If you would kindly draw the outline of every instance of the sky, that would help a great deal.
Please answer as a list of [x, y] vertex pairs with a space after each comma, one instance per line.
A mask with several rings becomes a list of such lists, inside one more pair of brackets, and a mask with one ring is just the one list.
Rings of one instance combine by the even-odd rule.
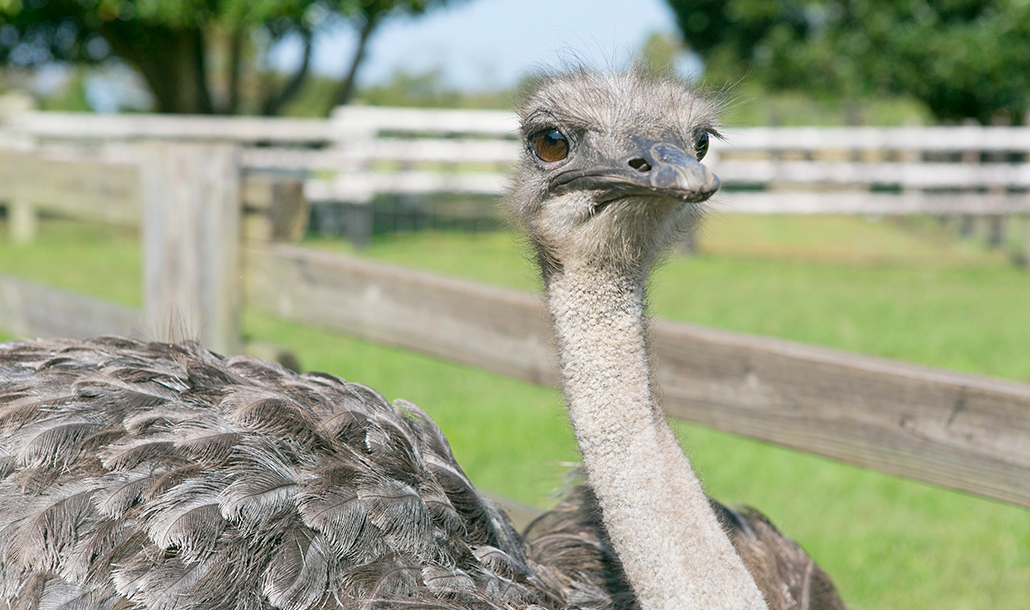
[[[413, 74], [440, 68], [447, 84], [466, 91], [502, 89], [513, 85], [520, 76], [537, 68], [558, 66], [563, 58], [580, 58], [602, 67], [624, 62], [655, 32], [676, 33], [673, 14], [662, 0], [453, 0], [454, 6], [435, 10], [419, 18], [398, 17], [383, 23], [371, 39], [366, 61], [359, 74], [359, 83], [364, 85], [386, 81], [399, 67]], [[355, 30], [341, 24], [316, 36], [312, 67], [318, 73], [338, 78], [342, 76], [352, 56], [356, 38]], [[289, 70], [300, 63], [301, 46], [295, 39], [274, 50], [270, 62], [279, 69]]]

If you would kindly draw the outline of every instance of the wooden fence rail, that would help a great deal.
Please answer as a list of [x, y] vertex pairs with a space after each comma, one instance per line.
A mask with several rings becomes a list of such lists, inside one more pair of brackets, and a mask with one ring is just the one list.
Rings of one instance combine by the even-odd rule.
[[[654, 339], [666, 409], [671, 416], [895, 474], [1030, 507], [1030, 385], [928, 368], [793, 343], [657, 320]], [[531, 295], [281, 244], [251, 243], [238, 253], [240, 223], [225, 216], [268, 208], [268, 202], [242, 205], [251, 190], [234, 147], [167, 144], [151, 150], [137, 191], [148, 206], [164, 206], [155, 213], [142, 214], [147, 287], [172, 269], [198, 268], [197, 251], [240, 263], [244, 302], [284, 317], [420, 351], [541, 384], [556, 385], [557, 376], [546, 316], [539, 300]], [[84, 335], [132, 329], [147, 332], [155, 320], [132, 322], [133, 310], [11, 278], [0, 278], [0, 326], [25, 335]], [[197, 321], [224, 319], [221, 307], [234, 307], [233, 280], [206, 282], [196, 273], [172, 290], [148, 290], [148, 294], [192, 294], [198, 312]], [[191, 222], [168, 222], [174, 206], [193, 209]], [[95, 182], [73, 180], [63, 196], [71, 200]], [[234, 349], [231, 316], [222, 326], [226, 349]], [[183, 247], [191, 240], [209, 240], [204, 248]], [[191, 282], [217, 286], [194, 291]], [[211, 263], [215, 271], [232, 267]], [[202, 294], [223, 294], [213, 301]], [[26, 174], [34, 180], [48, 173]]]
[[[665, 407], [669, 416], [874, 469], [1030, 507], [1030, 385], [930, 368], [795, 343], [660, 320], [653, 326]], [[539, 299], [528, 294], [286, 245], [245, 249], [246, 302], [278, 316], [442, 357], [532, 382], [557, 386], [558, 376], [546, 313]]]

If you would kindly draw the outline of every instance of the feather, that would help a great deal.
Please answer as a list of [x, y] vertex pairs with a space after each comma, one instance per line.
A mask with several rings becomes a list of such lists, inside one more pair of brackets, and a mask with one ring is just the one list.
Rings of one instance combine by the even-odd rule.
[[0, 441], [0, 482], [13, 472], [17, 465], [16, 457], [10, 453], [10, 451], [4, 443]]
[[207, 416], [179, 423], [174, 429], [175, 443], [184, 456], [208, 464], [217, 464], [226, 460], [241, 437], [241, 431], [222, 420]]
[[260, 449], [252, 448], [241, 450], [239, 470], [235, 472], [235, 480], [219, 493], [219, 506], [222, 516], [228, 521], [237, 522], [246, 527], [260, 527], [263, 522], [294, 506], [294, 499], [299, 488], [300, 475], [284, 456], [270, 445]]
[[29, 572], [22, 568], [14, 565], [11, 561], [0, 561], [0, 605], [5, 600], [9, 600], [18, 597], [27, 580], [30, 576]]
[[185, 462], [182, 458], [178, 456], [173, 437], [170, 433], [161, 433], [142, 436], [132, 436], [107, 445], [98, 455], [104, 467], [114, 471], [127, 471], [136, 469], [145, 464], [153, 467], [159, 465], [168, 467]]
[[471, 484], [460, 470], [432, 455], [427, 455], [428, 470], [443, 490], [446, 496], [462, 520], [466, 531], [465, 541], [471, 545], [488, 545], [503, 548], [498, 534], [494, 529], [494, 525], [489, 516], [488, 508], [483, 499], [475, 491]]
[[376, 472], [382, 476], [402, 481], [411, 485], [417, 485], [419, 480], [426, 476], [426, 468], [415, 438], [402, 422], [390, 421], [397, 416], [389, 417], [378, 415], [372, 420], [374, 424], [367, 429], [365, 442], [366, 448], [376, 463]]
[[300, 526], [289, 530], [280, 544], [275, 550], [262, 576], [261, 589], [272, 605], [282, 610], [304, 610], [310, 607], [325, 594], [327, 585], [328, 567], [325, 544], [322, 538], [306, 527]]
[[450, 593], [475, 589], [475, 582], [467, 573], [457, 568], [449, 568], [436, 564], [430, 564], [423, 567], [421, 573], [422, 580], [429, 589], [435, 593]]
[[153, 482], [151, 473], [128, 472], [124, 473], [109, 473], [103, 476], [104, 484], [93, 496], [94, 504], [101, 515], [116, 519], [122, 519], [130, 509], [138, 503], [145, 488]]
[[[141, 435], [156, 432], [168, 432], [179, 422], [193, 418], [195, 414], [180, 404], [169, 404], [166, 399], [154, 399], [162, 401], [154, 406], [149, 406], [142, 412], [131, 410], [123, 420], [123, 426], [128, 433], [135, 435]], [[133, 397], [137, 396], [147, 398], [151, 398], [149, 394], [131, 393]]]
[[7, 545], [5, 556], [12, 557], [23, 566], [46, 571], [59, 571], [63, 555], [70, 551], [78, 535], [98, 517], [91, 499], [101, 484], [98, 479], [83, 479], [48, 490], [46, 494], [38, 497], [25, 509], [25, 517], [21, 519], [11, 537], [0, 541], [0, 545]]
[[358, 487], [357, 493], [366, 509], [369, 519], [382, 533], [391, 547], [403, 553], [412, 555], [423, 561], [430, 559], [436, 552], [438, 545], [434, 537], [430, 515], [417, 491], [408, 485], [391, 479], [379, 478]]
[[443, 433], [433, 420], [420, 408], [410, 401], [399, 399], [394, 401], [394, 406], [406, 419], [413, 427], [419, 437], [421, 444], [446, 461], [456, 465], [457, 461], [453, 457], [449, 443]]
[[7, 477], [6, 481], [10, 483], [23, 494], [38, 495], [42, 493], [49, 487], [54, 484], [60, 475], [60, 471], [54, 469], [49, 467], [25, 467], [18, 469], [16, 465], [16, 471]]
[[184, 610], [203, 607], [195, 598], [191, 600], [190, 592], [213, 567], [218, 559], [214, 558], [186, 564], [177, 556], [152, 559], [139, 555], [134, 562], [114, 569], [114, 583], [116, 591], [131, 601], [150, 610]]
[[331, 442], [324, 433], [319, 421], [302, 407], [277, 395], [249, 390], [241, 390], [229, 394], [222, 402], [220, 406], [229, 416], [233, 422], [246, 429], [258, 431], [279, 438], [291, 439], [307, 447], [322, 448], [330, 446]]
[[398, 598], [413, 597], [418, 589], [418, 580], [421, 575], [421, 568], [411, 564], [396, 554], [387, 554], [351, 570], [343, 575], [342, 584], [343, 592], [351, 598], [359, 601], [361, 607], [369, 607]]
[[342, 465], [323, 471], [319, 477], [301, 489], [297, 496], [297, 505], [304, 524], [312, 529], [321, 533], [333, 554], [341, 558], [350, 556], [359, 551], [362, 544], [367, 544], [373, 535], [378, 535], [373, 525], [369, 521], [365, 505], [359, 498], [355, 487], [356, 473], [351, 469]]
[[523, 578], [527, 575], [525, 564], [516, 560], [506, 553], [495, 547], [487, 545], [473, 547], [473, 554], [483, 567], [492, 573], [511, 580]]
[[345, 444], [353, 446], [359, 443], [364, 443], [368, 429], [371, 424], [371, 417], [360, 410], [339, 410], [334, 410], [332, 414], [322, 419], [323, 426], [328, 434]]
[[10, 569], [6, 566], [0, 565], [0, 595], [0, 602], [6, 602], [6, 610], [37, 610], [38, 601], [43, 592], [47, 578], [46, 574], [38, 573], [32, 573], [15, 569]]
[[429, 513], [433, 524], [453, 536], [464, 537], [467, 533], [464, 523], [440, 486], [433, 480], [427, 480], [419, 487], [419, 494]]
[[256, 382], [264, 387], [276, 389], [284, 385], [284, 379], [294, 376], [279, 363], [262, 360], [248, 355], [237, 355], [229, 358], [226, 362], [226, 366], [239, 376], [251, 382]]
[[194, 561], [205, 558], [210, 554], [226, 525], [218, 507], [218, 495], [222, 487], [212, 480], [189, 480], [168, 490], [146, 509], [144, 516], [148, 537], [160, 548], [166, 550], [177, 548], [185, 560]]
[[91, 524], [88, 532], [79, 536], [69, 552], [65, 554], [60, 573], [63, 578], [72, 582], [80, 582], [105, 580], [110, 571], [112, 562], [119, 546], [130, 537], [134, 528], [134, 523], [109, 519], [101, 519]]
[[113, 607], [118, 601], [117, 593], [110, 587], [86, 587], [58, 578], [50, 578], [45, 585], [38, 604], [38, 610], [107, 610]]
[[179, 375], [153, 370], [154, 363], [148, 362], [146, 367], [138, 364], [109, 369], [105, 371], [106, 376], [121, 382], [140, 388], [149, 386], [159, 393], [161, 388], [165, 388], [177, 394], [188, 391], [192, 386], [188, 380]]
[[43, 414], [51, 411], [54, 405], [66, 404], [76, 399], [75, 395], [69, 395], [65, 393], [56, 393], [41, 395], [38, 390], [23, 396], [0, 395], [0, 428], [7, 430], [16, 429], [39, 418]]
[[10, 442], [18, 463], [30, 467], [39, 467], [50, 466], [60, 468], [66, 467], [77, 459], [82, 444], [92, 434], [102, 427], [101, 424], [76, 414], [64, 414], [51, 417], [23, 427], [11, 437]]
[[4, 390], [9, 387], [22, 384], [32, 379], [35, 374], [35, 368], [14, 364], [16, 365], [0, 365], [0, 390]]

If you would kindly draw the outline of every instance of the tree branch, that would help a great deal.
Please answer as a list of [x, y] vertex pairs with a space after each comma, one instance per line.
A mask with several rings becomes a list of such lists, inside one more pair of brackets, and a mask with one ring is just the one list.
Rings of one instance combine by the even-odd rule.
[[240, 90], [242, 67], [241, 63], [242, 59], [243, 31], [239, 26], [234, 27], [230, 35], [229, 56], [229, 73], [228, 92], [229, 96], [226, 110], [226, 114], [232, 115], [237, 113], [239, 109], [240, 99]]
[[378, 24], [382, 11], [377, 11], [369, 14], [360, 32], [358, 43], [350, 67], [346, 76], [340, 84], [333, 99], [333, 103], [329, 110], [334, 106], [343, 105], [348, 103], [354, 92], [357, 71], [364, 59], [368, 42], [373, 31]]
[[301, 66], [293, 75], [285, 86], [277, 94], [269, 93], [262, 104], [262, 116], [273, 116], [278, 115], [284, 105], [299, 93], [308, 76], [312, 51], [312, 46], [313, 33], [306, 28], [301, 28], [300, 32], [304, 42], [304, 52]]

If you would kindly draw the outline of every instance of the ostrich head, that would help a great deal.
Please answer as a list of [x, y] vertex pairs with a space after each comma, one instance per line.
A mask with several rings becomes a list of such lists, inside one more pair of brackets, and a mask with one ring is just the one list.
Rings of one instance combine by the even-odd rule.
[[580, 71], [547, 80], [522, 103], [520, 114], [524, 150], [516, 169], [509, 211], [521, 224], [536, 249], [546, 277], [558, 269], [587, 265], [613, 268], [635, 276], [645, 276], [654, 261], [679, 232], [689, 228], [699, 218], [697, 203], [707, 200], [720, 186], [716, 176], [699, 163], [707, 150], [709, 137], [716, 134], [717, 102], [693, 92], [676, 80], [656, 78], [635, 72], [608, 75]]

